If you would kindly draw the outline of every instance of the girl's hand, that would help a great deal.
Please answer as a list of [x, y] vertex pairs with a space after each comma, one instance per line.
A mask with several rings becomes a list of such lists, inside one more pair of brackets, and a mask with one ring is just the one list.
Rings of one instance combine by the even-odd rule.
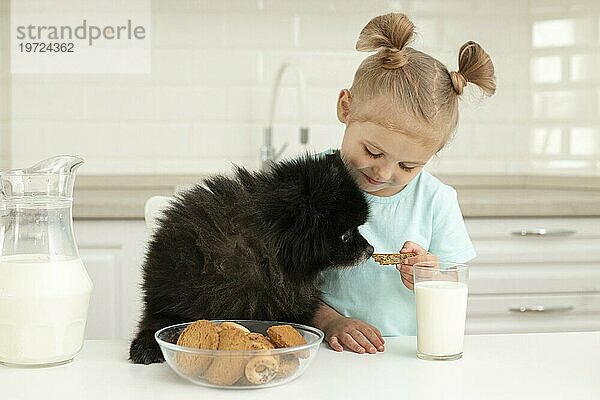
[[436, 256], [428, 252], [416, 243], [410, 241], [406, 241], [399, 253], [416, 253], [417, 255], [404, 260], [402, 264], [397, 264], [396, 268], [400, 273], [403, 284], [410, 290], [414, 290], [414, 279], [412, 266], [417, 263], [432, 261], [434, 262], [438, 260]]
[[334, 318], [324, 327], [325, 339], [333, 350], [340, 352], [345, 348], [360, 354], [367, 352], [372, 354], [384, 351], [384, 341], [379, 330], [375, 327], [367, 323], [360, 320], [346, 317], [340, 315]]

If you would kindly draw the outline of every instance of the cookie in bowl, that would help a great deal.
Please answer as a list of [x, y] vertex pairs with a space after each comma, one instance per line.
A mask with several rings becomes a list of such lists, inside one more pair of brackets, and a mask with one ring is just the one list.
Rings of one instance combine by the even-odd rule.
[[324, 337], [323, 332], [313, 327], [297, 324], [266, 321], [239, 320], [233, 321], [213, 321], [201, 320], [196, 322], [174, 325], [157, 331], [155, 337], [168, 364], [178, 375], [196, 384], [211, 387], [236, 389], [269, 387], [284, 384], [300, 376], [312, 361]]

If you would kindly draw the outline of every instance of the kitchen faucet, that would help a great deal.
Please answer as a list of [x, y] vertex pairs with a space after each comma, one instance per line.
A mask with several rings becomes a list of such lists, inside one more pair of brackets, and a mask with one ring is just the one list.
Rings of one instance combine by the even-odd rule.
[[298, 94], [298, 109], [300, 128], [300, 144], [308, 144], [308, 127], [306, 117], [306, 86], [303, 74], [298, 68], [289, 62], [285, 62], [280, 66], [276, 76], [271, 94], [269, 114], [266, 127], [263, 132], [263, 143], [260, 150], [261, 159], [260, 168], [262, 170], [268, 169], [272, 163], [276, 162], [284, 151], [288, 144], [286, 143], [276, 152], [272, 143], [272, 130], [276, 103], [278, 92], [283, 74], [288, 67], [296, 73]]

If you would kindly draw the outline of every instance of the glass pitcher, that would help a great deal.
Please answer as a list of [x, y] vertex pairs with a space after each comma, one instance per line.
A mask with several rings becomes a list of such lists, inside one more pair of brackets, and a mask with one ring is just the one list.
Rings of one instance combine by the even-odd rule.
[[0, 171], [0, 363], [10, 366], [47, 366], [69, 362], [80, 352], [83, 342], [92, 283], [80, 258], [73, 231], [72, 198], [75, 174], [83, 159], [71, 156], [58, 156], [40, 162], [31, 168]]

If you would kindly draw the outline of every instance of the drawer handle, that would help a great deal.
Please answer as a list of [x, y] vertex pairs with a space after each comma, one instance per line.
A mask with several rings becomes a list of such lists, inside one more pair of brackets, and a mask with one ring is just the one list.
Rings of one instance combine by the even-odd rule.
[[574, 310], [574, 306], [567, 306], [547, 307], [539, 305], [541, 306], [523, 306], [519, 307], [509, 308], [509, 311], [514, 312], [526, 313], [531, 312], [537, 313], [542, 312], [547, 312], [545, 313], [554, 312], [565, 312]]
[[513, 231], [510, 233], [514, 236], [567, 236], [572, 235], [576, 233], [576, 231], [571, 229], [557, 229], [555, 230], [542, 228], [536, 229], [528, 229], [524, 228], [519, 231]]

